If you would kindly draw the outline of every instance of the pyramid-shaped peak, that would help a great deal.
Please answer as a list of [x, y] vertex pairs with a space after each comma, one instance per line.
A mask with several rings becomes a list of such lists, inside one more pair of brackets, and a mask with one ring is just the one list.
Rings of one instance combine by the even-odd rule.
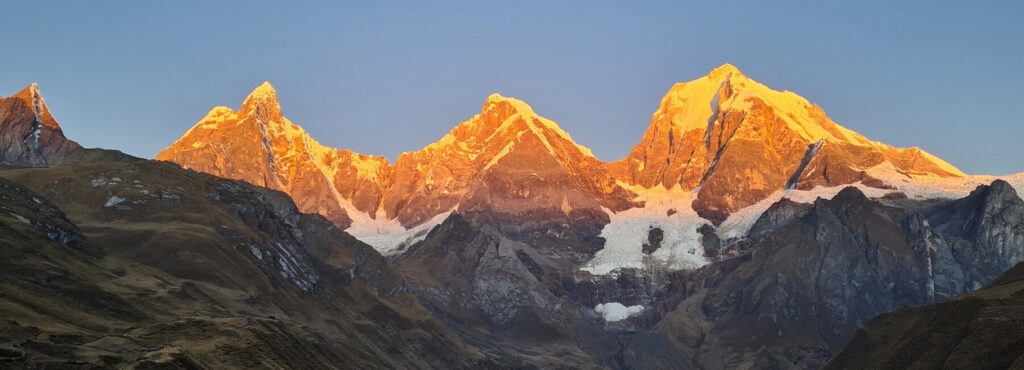
[[39, 91], [37, 83], [32, 83], [11, 97], [22, 100], [27, 105], [32, 108], [37, 120], [43, 125], [55, 129], [61, 129], [50, 113], [42, 96]]
[[13, 96], [21, 99], [25, 101], [29, 104], [33, 104], [33, 99], [37, 99], [41, 97], [39, 92], [37, 83], [33, 82], [21, 90]]
[[276, 91], [269, 82], [264, 82], [252, 91], [245, 100], [240, 111], [243, 116], [251, 112], [255, 112], [259, 113], [263, 116], [272, 119], [276, 119], [281, 117], [280, 106], [277, 96]]
[[255, 97], [271, 97], [276, 99], [276, 91], [272, 85], [268, 81], [264, 81], [264, 82], [253, 90], [249, 95], [250, 98]]

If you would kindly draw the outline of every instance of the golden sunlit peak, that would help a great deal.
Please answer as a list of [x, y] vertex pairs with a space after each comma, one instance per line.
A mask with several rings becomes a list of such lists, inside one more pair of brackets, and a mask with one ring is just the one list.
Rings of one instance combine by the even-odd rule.
[[729, 63], [726, 63], [714, 69], [708, 74], [712, 79], [716, 79], [719, 75], [720, 76], [731, 74], [736, 75], [742, 75], [742, 72], [738, 68], [733, 65]]
[[23, 96], [24, 99], [32, 99], [33, 96], [39, 96], [38, 85], [35, 81], [20, 91], [14, 96]]
[[486, 101], [491, 102], [503, 101], [507, 99], [509, 99], [498, 93], [493, 93], [491, 94], [490, 94], [486, 100]]
[[257, 87], [250, 93], [249, 97], [258, 97], [269, 96], [276, 97], [276, 91], [270, 83], [265, 80], [262, 84]]
[[530, 106], [523, 101], [512, 97], [506, 97], [494, 92], [493, 94], [489, 95], [484, 105], [484, 111], [487, 111], [488, 109], [496, 104], [504, 102], [510, 104], [514, 109], [518, 113], [529, 116], [534, 116], [536, 115]]

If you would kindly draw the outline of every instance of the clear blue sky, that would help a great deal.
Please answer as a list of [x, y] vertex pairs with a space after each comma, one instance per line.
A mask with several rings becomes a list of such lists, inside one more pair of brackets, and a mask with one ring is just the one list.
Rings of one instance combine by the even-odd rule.
[[400, 152], [418, 150], [477, 112], [488, 94], [496, 92], [526, 100], [540, 114], [553, 119], [602, 160], [617, 160], [638, 142], [663, 94], [673, 83], [697, 78], [726, 61], [739, 67], [746, 75], [776, 89], [790, 89], [823, 107], [833, 120], [872, 139], [898, 146], [920, 146], [970, 173], [1003, 174], [1024, 171], [1024, 1], [997, 2], [927, 1], [646, 2], [474, 1], [431, 4], [376, 1], [349, 2], [165, 2], [21, 1], [4, 4], [0, 19], [0, 95], [8, 96], [32, 82], [38, 82], [52, 112], [70, 137], [86, 146], [112, 148], [150, 158], [185, 132], [215, 104], [237, 108], [249, 91], [266, 79], [276, 86], [285, 114], [325, 145], [395, 158]]

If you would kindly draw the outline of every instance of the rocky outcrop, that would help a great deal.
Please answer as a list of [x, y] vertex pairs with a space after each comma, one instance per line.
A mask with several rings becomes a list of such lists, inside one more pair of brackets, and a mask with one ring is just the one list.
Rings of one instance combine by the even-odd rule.
[[1013, 369], [1024, 367], [1024, 264], [1019, 264], [979, 290], [937, 303], [918, 307], [907, 307], [876, 317], [856, 334], [843, 350], [825, 365], [824, 369], [884, 369], [907, 368], [950, 369], [966, 368]]
[[1011, 185], [1001, 180], [996, 180], [989, 186], [980, 186], [965, 198], [953, 202], [930, 214], [925, 219], [914, 218], [908, 221], [908, 229], [923, 242], [916, 247], [929, 251], [936, 299], [943, 299], [977, 289], [988, 283], [994, 277], [1008, 270], [1018, 262], [1024, 261], [1024, 203]]

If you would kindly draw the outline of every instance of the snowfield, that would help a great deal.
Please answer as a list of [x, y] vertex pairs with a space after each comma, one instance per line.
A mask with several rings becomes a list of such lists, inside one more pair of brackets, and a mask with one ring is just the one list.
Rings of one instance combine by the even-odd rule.
[[627, 306], [617, 302], [608, 302], [610, 303], [598, 304], [593, 310], [602, 317], [606, 322], [614, 322], [623, 320], [627, 318], [638, 314], [642, 312], [644, 308], [641, 305]]
[[345, 231], [372, 247], [383, 255], [393, 254], [410, 246], [424, 239], [432, 228], [441, 224], [453, 211], [448, 211], [437, 215], [420, 225], [407, 229], [403, 227], [395, 220], [384, 220], [380, 214], [376, 220], [363, 213], [356, 211], [354, 207], [346, 209], [353, 221], [350, 227]]
[[[710, 262], [705, 258], [700, 242], [700, 236], [696, 230], [702, 225], [711, 223], [698, 216], [690, 205], [693, 199], [691, 192], [676, 190], [668, 190], [660, 187], [652, 189], [630, 189], [641, 195], [637, 198], [646, 202], [645, 207], [631, 209], [616, 213], [606, 209], [611, 219], [610, 223], [603, 228], [600, 236], [606, 239], [605, 247], [596, 254], [581, 270], [597, 275], [603, 275], [622, 268], [642, 268], [657, 266], [672, 270], [698, 268]], [[660, 228], [665, 234], [660, 247], [649, 256], [642, 252], [643, 244], [647, 242], [649, 233], [652, 228]]]

